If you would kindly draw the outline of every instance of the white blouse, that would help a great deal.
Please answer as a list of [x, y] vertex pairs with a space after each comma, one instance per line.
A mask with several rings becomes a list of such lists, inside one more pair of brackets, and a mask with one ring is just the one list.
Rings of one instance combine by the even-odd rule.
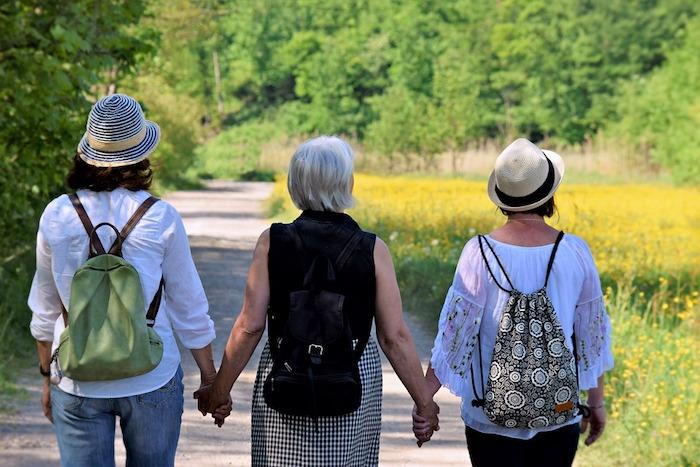
[[[497, 330], [508, 295], [497, 287], [487, 270], [479, 248], [478, 238], [474, 237], [467, 242], [460, 257], [452, 285], [449, 289], [441, 312], [437, 334], [432, 352], [431, 364], [440, 382], [462, 399], [462, 417], [466, 425], [480, 432], [502, 435], [522, 439], [530, 439], [538, 433], [560, 428], [553, 426], [536, 429], [512, 429], [496, 425], [488, 419], [481, 408], [472, 406], [473, 393], [470, 370], [473, 361], [477, 392], [482, 392], [482, 381], [487, 381]], [[575, 235], [565, 234], [558, 249], [546, 291], [564, 331], [567, 346], [573, 351], [572, 335], [576, 335], [580, 389], [585, 390], [596, 387], [599, 376], [613, 367], [610, 321], [605, 309], [598, 273], [590, 251], [585, 241]], [[553, 245], [526, 247], [503, 243], [487, 236], [515, 288], [524, 293], [531, 293], [541, 288], [544, 283], [547, 266]], [[501, 284], [507, 284], [506, 278], [486, 249], [490, 267]], [[481, 332], [481, 353], [477, 348], [477, 333]], [[483, 375], [479, 378], [479, 355], [482, 359]], [[567, 423], [577, 423], [578, 417]]]
[[[208, 314], [208, 303], [191, 255], [187, 236], [180, 215], [170, 204], [161, 199], [151, 207], [127, 238], [123, 246], [123, 256], [139, 272], [147, 308], [156, 292], [162, 275], [166, 285], [154, 328], [163, 341], [163, 356], [159, 365], [149, 373], [124, 379], [98, 382], [78, 382], [64, 376], [58, 386], [65, 392], [83, 397], [106, 398], [125, 397], [150, 392], [163, 386], [174, 376], [180, 363], [180, 356], [173, 330], [186, 348], [203, 348], [215, 338], [214, 325]], [[69, 309], [71, 281], [77, 269], [86, 261], [88, 254], [88, 236], [67, 195], [62, 195], [48, 204], [41, 218], [37, 238], [37, 267], [28, 302], [33, 314], [30, 326], [32, 334], [38, 341], [53, 341], [53, 351], [57, 347], [64, 325], [61, 315], [61, 302]], [[150, 195], [145, 191], [134, 192], [121, 188], [109, 192], [78, 191], [78, 195], [93, 224], [108, 222], [121, 229], [138, 207]], [[100, 228], [97, 234], [107, 250], [112, 244], [116, 235], [110, 228]]]

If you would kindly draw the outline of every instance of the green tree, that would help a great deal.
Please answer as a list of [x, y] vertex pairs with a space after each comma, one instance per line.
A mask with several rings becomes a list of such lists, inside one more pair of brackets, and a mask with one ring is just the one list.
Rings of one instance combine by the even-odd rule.
[[147, 32], [130, 30], [139, 20], [145, 8], [142, 1], [134, 1], [113, 3], [85, 0], [54, 2], [23, 0], [0, 3], [0, 141], [0, 287], [3, 291], [3, 298], [0, 302], [0, 350], [11, 359], [23, 346], [19, 344], [28, 334], [25, 301], [31, 277], [31, 252], [39, 215], [48, 200], [63, 189], [63, 178], [82, 135], [91, 100], [105, 93], [116, 80], [131, 72], [137, 57], [149, 51]]
[[611, 125], [614, 134], [632, 144], [642, 152], [651, 156], [655, 161], [668, 169], [676, 180], [683, 182], [700, 181], [700, 92], [700, 54], [697, 49], [700, 42], [700, 15], [688, 24], [683, 46], [669, 53], [667, 62], [648, 77], [640, 78], [626, 86], [618, 104], [618, 113], [623, 116], [619, 123]]

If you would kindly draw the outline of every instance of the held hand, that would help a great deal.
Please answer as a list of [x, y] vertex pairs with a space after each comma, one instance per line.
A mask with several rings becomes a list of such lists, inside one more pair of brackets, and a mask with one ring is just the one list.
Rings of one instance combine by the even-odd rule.
[[585, 443], [588, 447], [598, 440], [604, 431], [607, 417], [606, 410], [604, 405], [589, 408], [591, 413], [589, 418], [584, 418], [581, 422], [581, 435], [585, 434], [590, 425], [590, 429]]
[[232, 410], [232, 402], [230, 394], [221, 395], [214, 392], [211, 384], [204, 384], [192, 395], [198, 402], [198, 409], [205, 417], [207, 413], [211, 413], [215, 424], [220, 427], [224, 424], [224, 419], [229, 416]]
[[418, 447], [420, 447], [425, 443], [429, 441], [434, 431], [430, 425], [427, 419], [422, 417], [418, 415], [418, 411], [415, 405], [414, 406], [412, 414], [413, 426], [413, 433], [417, 440]]
[[210, 404], [211, 385], [201, 385], [199, 389], [194, 392], [193, 396], [197, 401], [197, 408], [203, 416], [207, 416], [207, 410]]
[[426, 442], [430, 440], [434, 431], [440, 431], [438, 415], [439, 413], [439, 407], [432, 399], [430, 403], [427, 407], [421, 408], [414, 406], [413, 415], [413, 430], [417, 440], [417, 445], [420, 447]]
[[218, 407], [212, 415], [214, 422], [218, 427], [222, 427], [224, 423], [225, 418], [226, 418], [231, 414], [232, 410], [232, 401], [230, 397], [229, 398], [228, 403], [224, 405]]
[[42, 390], [41, 403], [44, 414], [49, 421], [53, 423], [51, 400], [50, 383], [48, 378], [44, 378]]

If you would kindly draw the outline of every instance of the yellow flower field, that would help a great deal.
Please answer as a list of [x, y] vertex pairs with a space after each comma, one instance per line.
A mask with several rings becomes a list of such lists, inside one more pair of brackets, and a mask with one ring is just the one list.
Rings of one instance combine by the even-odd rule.
[[[656, 185], [577, 185], [564, 182], [556, 197], [559, 212], [552, 220], [553, 225], [582, 237], [588, 242], [598, 265], [614, 330], [615, 368], [607, 379], [609, 423], [605, 436], [591, 448], [581, 447], [576, 463], [582, 465], [698, 465], [700, 454], [700, 210], [700, 189]], [[364, 229], [375, 232], [388, 243], [393, 255], [406, 308], [434, 328], [442, 301], [464, 242], [477, 233], [484, 233], [503, 222], [503, 217], [488, 200], [485, 182], [443, 178], [393, 177], [358, 175], [355, 182], [355, 193], [358, 203], [351, 213]], [[270, 204], [273, 215], [289, 219], [295, 215], [283, 179], [278, 182]]]

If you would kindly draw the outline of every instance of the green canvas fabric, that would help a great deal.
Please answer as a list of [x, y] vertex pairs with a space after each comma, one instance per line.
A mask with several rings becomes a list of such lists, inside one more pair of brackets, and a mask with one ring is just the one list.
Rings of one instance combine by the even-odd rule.
[[58, 356], [61, 372], [72, 379], [80, 381], [99, 381], [120, 379], [144, 374], [156, 367], [162, 358], [163, 344], [157, 333], [146, 324], [145, 303], [139, 275], [133, 266], [119, 256], [105, 254], [90, 258], [77, 270], [73, 278], [67, 328], [61, 335]]

